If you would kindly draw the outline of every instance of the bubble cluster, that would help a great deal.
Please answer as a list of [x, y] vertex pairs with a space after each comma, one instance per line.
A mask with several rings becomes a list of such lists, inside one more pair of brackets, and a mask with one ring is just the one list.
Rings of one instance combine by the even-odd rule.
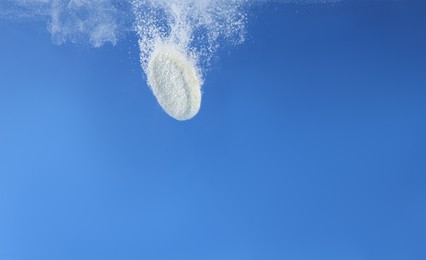
[[136, 31], [139, 35], [140, 57], [142, 67], [148, 78], [148, 83], [162, 108], [171, 116], [179, 120], [191, 119], [200, 109], [202, 77], [203, 73], [210, 63], [221, 43], [225, 42], [233, 44], [243, 42], [245, 34], [246, 15], [243, 11], [243, 5], [246, 1], [236, 0], [133, 0], [133, 10], [135, 17]]

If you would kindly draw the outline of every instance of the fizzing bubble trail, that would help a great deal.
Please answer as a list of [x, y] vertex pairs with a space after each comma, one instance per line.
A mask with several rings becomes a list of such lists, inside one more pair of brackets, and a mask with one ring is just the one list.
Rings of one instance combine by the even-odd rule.
[[246, 16], [242, 9], [244, 1], [238, 0], [156, 0], [134, 0], [133, 5], [136, 21], [136, 30], [139, 36], [139, 43], [141, 54], [140, 60], [143, 68], [148, 78], [148, 83], [162, 108], [171, 116], [178, 120], [188, 120], [197, 114], [201, 103], [201, 91], [203, 68], [207, 67], [221, 42], [227, 41], [233, 43], [241, 43], [244, 39]]
[[48, 27], [54, 42], [60, 44], [67, 42], [76, 43], [82, 43], [86, 42], [96, 47], [100, 47], [108, 43], [115, 45], [123, 34], [134, 32], [138, 35], [139, 41], [141, 66], [147, 77], [149, 85], [162, 108], [171, 116], [179, 120], [188, 120], [197, 114], [201, 104], [201, 88], [203, 81], [203, 75], [220, 45], [225, 42], [235, 44], [243, 42], [245, 34], [246, 15], [243, 8], [247, 0], [1, 0], [0, 5], [0, 17], [21, 20], [44, 19], [48, 21]]

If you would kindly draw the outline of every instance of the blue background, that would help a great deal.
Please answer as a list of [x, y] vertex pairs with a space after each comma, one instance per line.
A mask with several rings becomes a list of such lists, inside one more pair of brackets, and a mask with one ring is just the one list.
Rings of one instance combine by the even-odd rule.
[[138, 51], [134, 35], [122, 40], [117, 46], [94, 49], [87, 46], [53, 45], [43, 23], [0, 22], [0, 260], [32, 259], [37, 260], [77, 259], [222, 260], [376, 260], [381, 259], [426, 260], [426, 26], [425, 3], [402, 1], [397, 2], [345, 2], [332, 5], [284, 5], [272, 4], [252, 8], [247, 43], [234, 49], [224, 49], [206, 77], [202, 108], [198, 116], [190, 121], [182, 123], [169, 118], [161, 109], [147, 87], [138, 63]]

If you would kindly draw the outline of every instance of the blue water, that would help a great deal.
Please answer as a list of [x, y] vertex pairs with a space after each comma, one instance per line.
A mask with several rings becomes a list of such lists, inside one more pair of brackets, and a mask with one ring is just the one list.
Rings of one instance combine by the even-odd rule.
[[197, 117], [184, 123], [173, 120], [162, 111], [146, 84], [140, 68], [137, 38], [131, 34], [121, 39], [115, 47], [107, 45], [99, 49], [68, 43], [59, 46], [52, 44], [44, 22], [0, 21], [0, 260], [111, 259], [184, 260], [264, 260], [329, 260], [426, 259], [426, 56], [425, 5], [421, 2], [343, 2], [331, 5], [271, 4], [251, 9], [246, 44], [222, 49], [206, 76], [203, 88], [203, 105]]

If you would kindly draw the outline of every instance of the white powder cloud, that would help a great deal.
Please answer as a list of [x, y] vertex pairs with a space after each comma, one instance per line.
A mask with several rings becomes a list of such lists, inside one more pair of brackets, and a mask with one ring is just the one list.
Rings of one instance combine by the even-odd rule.
[[117, 1], [109, 0], [2, 0], [0, 3], [0, 16], [4, 18], [15, 20], [43, 20], [47, 21], [49, 31], [51, 32], [53, 41], [59, 45], [68, 41], [74, 43], [82, 43], [87, 42], [98, 48], [107, 43], [116, 44], [123, 30], [129, 30], [123, 26], [128, 24], [129, 20], [122, 20], [126, 11], [124, 8], [126, 1], [121, 4]]

